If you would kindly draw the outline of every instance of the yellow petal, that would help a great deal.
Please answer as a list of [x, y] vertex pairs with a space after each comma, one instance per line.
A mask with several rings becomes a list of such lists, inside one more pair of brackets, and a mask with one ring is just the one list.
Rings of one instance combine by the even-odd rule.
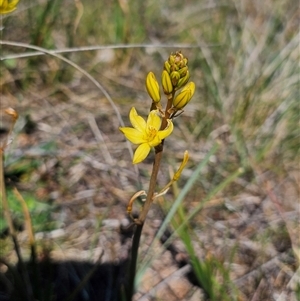
[[160, 129], [161, 123], [161, 119], [158, 115], [158, 110], [153, 110], [149, 113], [147, 121], [147, 128], [152, 127], [156, 129], [158, 131]]
[[14, 11], [16, 8], [17, 3], [18, 5], [19, 0], [15, 0], [8, 2], [10, 1], [4, 0], [4, 1], [2, 0], [0, 3], [0, 14], [4, 14]]
[[128, 140], [134, 144], [138, 144], [145, 143], [146, 141], [144, 138], [144, 134], [139, 131], [136, 129], [128, 127], [120, 127], [119, 129], [125, 136]]
[[8, 7], [11, 7], [9, 8], [14, 7], [18, 4], [19, 0], [11, 0], [13, 1], [9, 1]]
[[149, 142], [148, 142], [151, 147], [154, 147], [158, 145], [162, 142], [162, 138], [161, 140], [158, 134]]
[[148, 143], [143, 143], [137, 148], [134, 154], [133, 160], [133, 164], [136, 164], [142, 162], [148, 155], [151, 149], [151, 148]]
[[136, 109], [133, 107], [132, 107], [129, 115], [130, 121], [133, 127], [139, 131], [143, 133], [145, 132], [146, 127], [146, 123], [144, 119], [140, 116], [137, 113]]
[[162, 140], [169, 136], [172, 133], [173, 129], [173, 124], [171, 120], [169, 119], [166, 121], [168, 122], [167, 127], [163, 130], [158, 132], [158, 134], [157, 134], [159, 138], [160, 139]]

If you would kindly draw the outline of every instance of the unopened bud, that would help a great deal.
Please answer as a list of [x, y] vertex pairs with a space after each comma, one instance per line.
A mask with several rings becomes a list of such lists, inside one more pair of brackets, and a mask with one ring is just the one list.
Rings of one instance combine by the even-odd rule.
[[178, 71], [181, 77], [181, 78], [185, 76], [188, 71], [188, 67], [186, 66], [184, 67], [183, 67], [180, 69]]
[[181, 77], [178, 82], [177, 85], [176, 89], [179, 89], [185, 86], [188, 81], [190, 77], [190, 74], [188, 70], [187, 69], [185, 76]]
[[169, 62], [167, 61], [166, 60], [164, 64], [164, 68], [170, 75], [171, 67], [171, 66]]
[[172, 93], [173, 89], [173, 87], [169, 73], [165, 70], [163, 70], [162, 75], [162, 86], [165, 94], [168, 95]]
[[149, 72], [146, 78], [146, 88], [149, 95], [153, 101], [153, 102], [158, 103], [160, 100], [160, 96], [159, 85], [153, 72]]
[[177, 86], [178, 82], [180, 79], [180, 75], [178, 71], [175, 71], [171, 72], [170, 76], [172, 83], [174, 87]]
[[183, 161], [182, 162], [179, 168], [176, 172], [173, 177], [173, 181], [177, 181], [180, 177], [181, 174], [187, 163], [189, 159], [189, 154], [187, 150], [184, 153]]
[[184, 108], [188, 103], [191, 99], [194, 94], [195, 90], [195, 86], [194, 82], [191, 82], [185, 86], [175, 98], [173, 102], [173, 107], [178, 110], [180, 110]]
[[175, 56], [171, 54], [169, 57], [169, 61], [170, 65], [176, 64], [175, 63]]

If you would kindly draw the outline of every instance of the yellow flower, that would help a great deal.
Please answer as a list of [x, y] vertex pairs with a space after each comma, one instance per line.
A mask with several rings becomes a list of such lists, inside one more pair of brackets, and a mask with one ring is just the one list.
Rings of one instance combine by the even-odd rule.
[[133, 162], [135, 164], [142, 162], [148, 155], [152, 147], [158, 146], [164, 139], [172, 133], [173, 129], [173, 125], [172, 121], [168, 119], [166, 128], [164, 130], [160, 130], [161, 124], [161, 118], [159, 114], [158, 110], [153, 110], [149, 113], [148, 117], [147, 122], [140, 116], [137, 114], [136, 110], [133, 106], [130, 112], [129, 117], [133, 128], [129, 127], [119, 127], [120, 131], [124, 134], [127, 139], [134, 144], [140, 144], [134, 153]]
[[0, 0], [0, 14], [4, 14], [9, 13], [15, 10], [16, 8], [17, 3], [18, 5], [19, 0]]

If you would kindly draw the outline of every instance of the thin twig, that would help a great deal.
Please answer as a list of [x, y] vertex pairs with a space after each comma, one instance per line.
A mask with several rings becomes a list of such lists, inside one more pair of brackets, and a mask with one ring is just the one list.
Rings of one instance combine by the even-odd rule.
[[[138, 48], [142, 49], [147, 48], [168, 48], [187, 49], [198, 48], [200, 45], [186, 44], [131, 44], [120, 44], [116, 45], [99, 45], [89, 46], [77, 47], [61, 49], [52, 49], [48, 51], [54, 54], [74, 53], [77, 52], [93, 51], [111, 49], [115, 50], [120, 49], [133, 49]], [[34, 56], [41, 56], [46, 54], [42, 51], [36, 51], [34, 52], [30, 52], [14, 54], [10, 54], [0, 57], [0, 61], [4, 60], [20, 58], [26, 58]], [[211, 44], [205, 47], [216, 47], [221, 46], [218, 44]], [[8, 40], [3, 42], [9, 42]]]

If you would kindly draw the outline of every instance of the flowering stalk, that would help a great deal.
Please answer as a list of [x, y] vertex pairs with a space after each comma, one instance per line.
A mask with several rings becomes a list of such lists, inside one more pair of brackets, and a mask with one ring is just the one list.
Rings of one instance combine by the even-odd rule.
[[[136, 269], [138, 254], [138, 250], [142, 231], [145, 219], [150, 209], [151, 205], [153, 201], [153, 196], [154, 196], [158, 173], [162, 157], [163, 149], [163, 145], [164, 139], [159, 145], [155, 147], [155, 156], [151, 175], [149, 185], [147, 197], [142, 209], [137, 220], [135, 220], [136, 226], [133, 238], [131, 253], [131, 257], [129, 270], [129, 274], [128, 281], [129, 279], [128, 287], [126, 293], [126, 300], [131, 301], [134, 293], [134, 283], [135, 279]], [[166, 114], [162, 121], [161, 129], [164, 129], [167, 125], [167, 117], [169, 117], [169, 114], [166, 108]], [[171, 108], [172, 104], [173, 97], [168, 100], [167, 108]]]
[[[187, 64], [188, 60], [183, 56], [181, 52], [176, 52], [175, 54], [171, 54], [168, 59], [164, 64], [164, 69], [162, 73], [162, 83], [163, 91], [167, 99], [167, 103], [165, 109], [163, 109], [161, 103], [159, 86], [155, 76], [152, 72], [149, 72], [146, 79], [146, 88], [148, 93], [152, 100], [150, 111], [147, 121], [137, 114], [136, 109], [132, 108], [129, 115], [132, 128], [128, 127], [121, 127], [120, 130], [128, 140], [135, 144], [139, 145], [135, 152], [133, 159], [134, 164], [142, 162], [148, 155], [153, 147], [155, 151], [155, 156], [147, 194], [143, 191], [136, 193], [129, 202], [127, 209], [128, 214], [132, 216], [131, 214], [133, 203], [137, 196], [146, 194], [146, 200], [137, 219], [134, 219], [135, 227], [135, 231], [133, 237], [129, 270], [129, 274], [126, 292], [126, 300], [131, 301], [134, 293], [134, 284], [139, 244], [142, 231], [145, 220], [155, 197], [155, 190], [157, 182], [157, 178], [163, 153], [164, 141], [173, 131], [173, 125], [172, 120], [178, 111], [184, 112], [181, 110], [190, 102], [195, 90], [195, 84], [192, 82], [186, 85], [190, 77]], [[186, 152], [182, 163], [171, 182], [160, 192], [165, 193], [173, 182], [178, 180], [182, 171], [188, 160], [188, 152]], [[179, 89], [182, 89], [177, 96], [176, 93]]]

